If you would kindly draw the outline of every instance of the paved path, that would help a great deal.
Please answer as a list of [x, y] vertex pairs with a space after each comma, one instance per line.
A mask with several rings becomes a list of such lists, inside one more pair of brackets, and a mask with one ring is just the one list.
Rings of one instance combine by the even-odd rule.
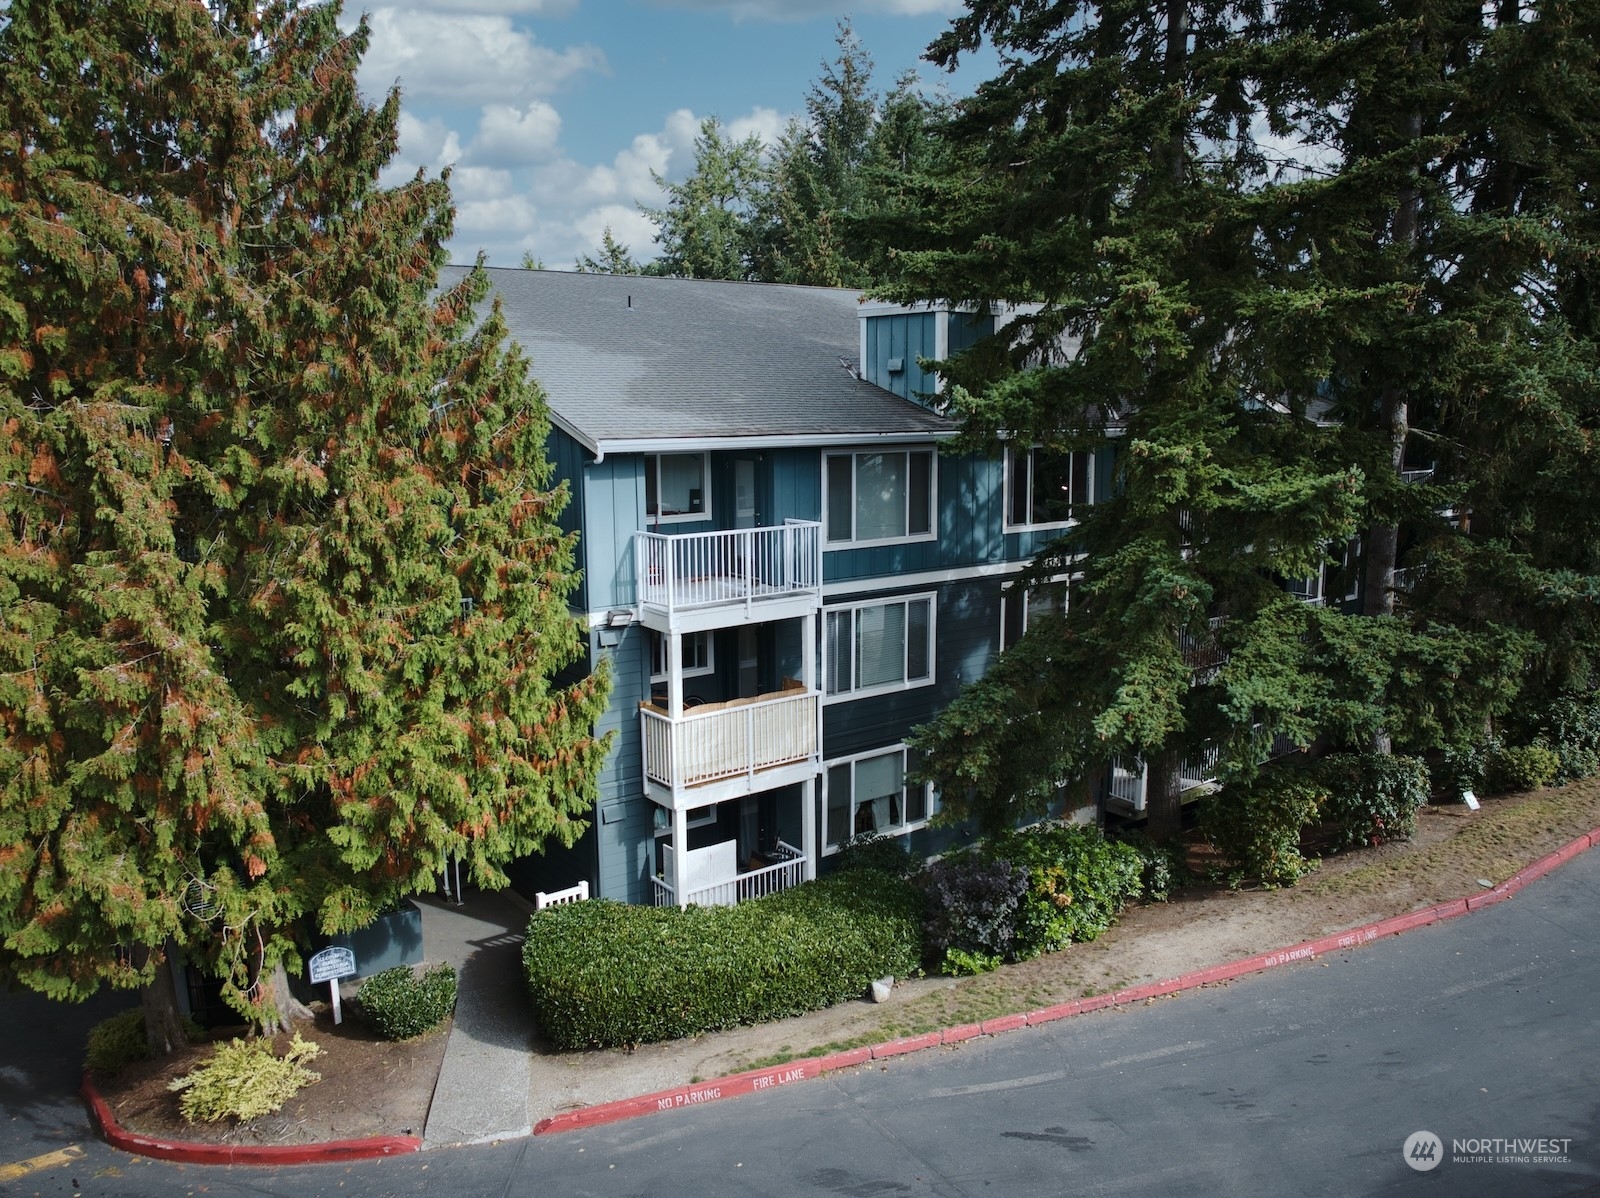
[[532, 1016], [521, 977], [520, 944], [530, 911], [509, 892], [470, 894], [462, 907], [437, 898], [417, 898], [423, 909], [424, 951], [427, 962], [449, 961], [459, 974], [456, 1014], [423, 1136], [426, 1147], [485, 1142], [527, 1135], [532, 1130], [529, 1110], [530, 1068], [534, 1048]]

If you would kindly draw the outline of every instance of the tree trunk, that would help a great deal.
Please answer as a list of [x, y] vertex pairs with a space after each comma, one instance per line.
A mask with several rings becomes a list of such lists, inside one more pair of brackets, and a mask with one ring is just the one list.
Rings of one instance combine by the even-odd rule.
[[141, 988], [141, 1002], [144, 1014], [148, 1046], [153, 1057], [165, 1056], [187, 1044], [170, 962], [174, 949], [170, 942], [165, 951], [149, 950], [148, 958], [156, 959], [154, 978]]
[[271, 1036], [277, 1033], [290, 1031], [294, 1021], [313, 1019], [313, 1012], [291, 993], [285, 965], [280, 960], [274, 966], [260, 1003], [259, 1027], [263, 1036]]
[[1147, 834], [1156, 842], [1167, 842], [1179, 838], [1182, 828], [1181, 779], [1182, 750], [1170, 747], [1146, 761], [1146, 788]]

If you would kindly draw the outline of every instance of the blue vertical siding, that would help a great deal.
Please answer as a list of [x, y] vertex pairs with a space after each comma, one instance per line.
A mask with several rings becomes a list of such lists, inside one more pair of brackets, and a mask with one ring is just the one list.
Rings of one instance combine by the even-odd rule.
[[994, 317], [990, 315], [980, 316], [974, 314], [957, 312], [946, 314], [947, 325], [948, 355], [952, 358], [994, 332]]
[[632, 605], [635, 600], [633, 553], [633, 533], [644, 525], [644, 483], [643, 460], [639, 455], [610, 455], [601, 461], [589, 463], [583, 475], [584, 556], [587, 584], [587, 611]]
[[611, 658], [613, 685], [609, 704], [596, 729], [600, 734], [616, 731], [614, 746], [600, 775], [600, 799], [594, 814], [597, 847], [600, 896], [632, 902], [648, 902], [647, 879], [654, 870], [649, 858], [653, 847], [652, 805], [644, 797], [639, 702], [648, 697], [649, 675], [648, 631], [636, 624], [609, 634], [620, 635], [619, 644], [608, 648], [601, 644], [602, 631], [591, 632], [591, 652], [597, 665], [602, 656]]
[[[936, 391], [938, 377], [919, 366], [919, 359], [935, 357], [936, 351], [936, 323], [942, 314], [921, 312], [885, 314], [866, 318], [866, 358], [862, 365], [863, 378], [907, 400], [919, 402]], [[899, 359], [901, 369], [891, 372], [889, 368], [891, 359]]]
[[585, 565], [586, 544], [584, 534], [585, 527], [584, 480], [586, 451], [574, 438], [560, 429], [552, 427], [546, 443], [546, 453], [554, 467], [554, 481], [566, 483], [569, 501], [557, 517], [558, 525], [566, 533], [580, 533], [576, 562], [580, 570], [580, 580], [569, 601], [579, 611], [588, 611], [588, 572]]

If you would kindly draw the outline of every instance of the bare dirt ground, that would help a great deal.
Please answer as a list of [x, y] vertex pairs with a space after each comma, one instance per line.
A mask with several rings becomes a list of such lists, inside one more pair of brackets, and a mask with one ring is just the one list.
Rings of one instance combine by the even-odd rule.
[[[211, 1051], [210, 1044], [195, 1045], [171, 1057], [133, 1064], [114, 1077], [95, 1080], [118, 1121], [125, 1129], [164, 1139], [204, 1143], [246, 1145], [303, 1144], [386, 1135], [422, 1135], [448, 1036], [449, 1024], [414, 1041], [392, 1042], [380, 1039], [349, 1013], [336, 1028], [327, 1009], [320, 1009], [315, 1020], [303, 1022], [298, 1030], [303, 1039], [317, 1043], [322, 1052], [306, 1066], [322, 1078], [301, 1091], [278, 1112], [246, 1122], [189, 1123], [179, 1111], [177, 1093], [169, 1092], [167, 1082], [203, 1063]], [[282, 1034], [274, 1040], [274, 1052], [282, 1056], [292, 1037]]]
[[[597, 1102], [613, 1100], [769, 1064], [987, 1018], [1166, 978], [1467, 895], [1504, 880], [1528, 863], [1600, 825], [1600, 778], [1562, 788], [1485, 800], [1479, 813], [1458, 805], [1427, 807], [1413, 840], [1333, 855], [1291, 889], [1233, 889], [1197, 883], [1167, 903], [1134, 907], [1101, 939], [973, 979], [923, 978], [901, 981], [888, 1003], [853, 1002], [786, 1021], [623, 1051], [542, 1054], [534, 1060], [531, 1111], [534, 1119]], [[302, 1143], [379, 1134], [421, 1134], [445, 1045], [444, 1031], [406, 1045], [376, 1041], [350, 1018], [336, 1032], [324, 1011], [305, 1037], [319, 1042], [327, 1054], [311, 1065], [323, 1075], [280, 1112], [242, 1127], [184, 1124], [165, 1080], [190, 1068], [203, 1049], [181, 1060], [148, 1063], [100, 1084], [118, 1119], [129, 1129], [171, 1138], [246, 1143]], [[1195, 845], [1191, 860], [1203, 864], [1204, 847]]]

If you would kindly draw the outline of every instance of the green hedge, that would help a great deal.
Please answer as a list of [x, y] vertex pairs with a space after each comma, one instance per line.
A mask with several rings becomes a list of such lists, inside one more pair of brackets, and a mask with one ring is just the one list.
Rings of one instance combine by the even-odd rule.
[[549, 908], [531, 918], [523, 950], [524, 971], [537, 1020], [553, 1046], [566, 1049], [610, 1047], [665, 1040], [801, 1014], [860, 996], [875, 977], [911, 975], [920, 964], [920, 897], [908, 883], [879, 872], [855, 869], [733, 907], [654, 908], [597, 900]]

